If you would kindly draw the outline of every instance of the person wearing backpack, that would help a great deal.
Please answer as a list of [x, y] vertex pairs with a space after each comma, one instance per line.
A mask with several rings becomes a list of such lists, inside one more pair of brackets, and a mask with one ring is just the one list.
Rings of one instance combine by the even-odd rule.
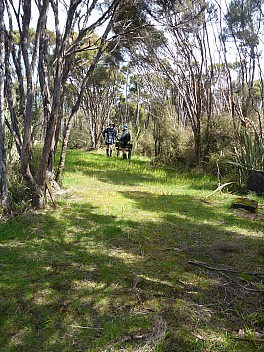
[[123, 132], [121, 136], [118, 139], [120, 143], [122, 149], [123, 155], [123, 159], [127, 159], [127, 155], [126, 150], [127, 146], [131, 139], [131, 136], [129, 130], [128, 132], [128, 127], [125, 123], [125, 125], [123, 125]]
[[119, 139], [118, 138], [117, 132], [115, 128], [115, 124], [111, 122], [110, 124], [109, 122], [109, 127], [106, 128], [102, 133], [103, 137], [105, 138], [106, 152], [107, 156], [112, 156], [113, 148], [114, 143], [115, 145], [115, 140]]

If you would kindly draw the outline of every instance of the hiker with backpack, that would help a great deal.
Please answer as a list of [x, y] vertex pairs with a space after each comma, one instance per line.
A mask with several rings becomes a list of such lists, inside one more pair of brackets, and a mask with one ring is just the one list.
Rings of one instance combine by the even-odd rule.
[[130, 142], [131, 138], [130, 132], [128, 131], [128, 127], [125, 123], [125, 125], [123, 125], [123, 132], [121, 136], [118, 139], [120, 143], [122, 149], [123, 155], [123, 159], [127, 159], [127, 155], [126, 151], [128, 143]]

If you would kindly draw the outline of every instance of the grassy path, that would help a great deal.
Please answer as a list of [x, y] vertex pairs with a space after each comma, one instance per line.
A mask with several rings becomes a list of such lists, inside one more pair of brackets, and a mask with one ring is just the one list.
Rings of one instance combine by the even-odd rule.
[[145, 351], [171, 352], [206, 351], [264, 351], [263, 275], [264, 263], [263, 219], [251, 217], [244, 213], [229, 209], [234, 196], [230, 194], [215, 194], [208, 203], [202, 200], [216, 187], [216, 181], [200, 175], [177, 173], [151, 167], [146, 160], [133, 159], [131, 163], [117, 158], [108, 159], [103, 155], [74, 151], [69, 151], [63, 181], [68, 190], [60, 197], [58, 209], [35, 213], [26, 213], [5, 224], [0, 224], [0, 261], [1, 271], [0, 292], [0, 352], [24, 351], [60, 352]]

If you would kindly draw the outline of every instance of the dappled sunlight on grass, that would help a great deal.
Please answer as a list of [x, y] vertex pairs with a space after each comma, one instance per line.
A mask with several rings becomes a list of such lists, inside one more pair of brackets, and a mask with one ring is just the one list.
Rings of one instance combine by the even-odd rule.
[[36, 292], [34, 292], [34, 296], [32, 298], [32, 304], [35, 304], [36, 306], [40, 305], [38, 306], [48, 305], [54, 302], [54, 290], [51, 288], [44, 288]]
[[[250, 275], [250, 272], [261, 273], [264, 262], [263, 223], [246, 218], [238, 218], [230, 206], [231, 194], [218, 194], [206, 204], [203, 199], [213, 188], [216, 182], [207, 176], [194, 174], [189, 175], [171, 170], [154, 169], [147, 160], [132, 159], [129, 163], [115, 157], [110, 160], [103, 155], [74, 151], [69, 151], [63, 183], [70, 188], [58, 201], [58, 209], [24, 214], [8, 223], [0, 225], [1, 278], [0, 317], [0, 352], [26, 351], [32, 352], [37, 349], [42, 352], [61, 351], [103, 352], [112, 350], [141, 351], [146, 346], [153, 351], [161, 352], [188, 351], [261, 351], [261, 346], [256, 339], [239, 340], [236, 335], [240, 328], [247, 328], [254, 332], [261, 332], [263, 324], [262, 292], [256, 291], [263, 286], [262, 276]], [[219, 269], [234, 269], [238, 272], [223, 271]], [[198, 262], [208, 266], [193, 265]]]

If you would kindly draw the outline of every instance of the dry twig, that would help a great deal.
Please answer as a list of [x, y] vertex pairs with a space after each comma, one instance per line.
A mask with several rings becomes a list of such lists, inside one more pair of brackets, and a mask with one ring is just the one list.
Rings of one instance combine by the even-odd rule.
[[199, 266], [204, 267], [210, 270], [217, 271], [221, 271], [219, 272], [225, 271], [242, 274], [246, 274], [256, 276], [263, 276], [264, 278], [264, 273], [252, 272], [246, 272], [232, 269], [228, 268], [218, 268], [212, 267], [208, 265], [205, 263], [199, 261], [193, 260], [189, 260], [188, 263]]
[[[220, 272], [222, 276], [226, 277], [226, 278], [235, 283], [239, 286], [245, 290], [253, 292], [264, 292], [264, 290], [260, 289], [256, 289], [250, 288], [240, 284], [239, 281], [232, 278], [223, 272], [230, 272], [235, 273], [252, 275], [257, 276], [264, 276], [264, 273], [249, 272], [245, 272], [227, 268], [218, 268], [212, 267], [202, 262], [191, 260], [190, 260], [187, 262], [193, 265], [200, 266], [210, 270]], [[255, 288], [254, 284], [250, 282], [250, 284], [254, 286]]]
[[218, 191], [221, 191], [224, 187], [233, 183], [237, 183], [235, 182], [230, 182], [226, 183], [222, 185], [221, 185], [210, 194], [205, 197], [208, 198]]

